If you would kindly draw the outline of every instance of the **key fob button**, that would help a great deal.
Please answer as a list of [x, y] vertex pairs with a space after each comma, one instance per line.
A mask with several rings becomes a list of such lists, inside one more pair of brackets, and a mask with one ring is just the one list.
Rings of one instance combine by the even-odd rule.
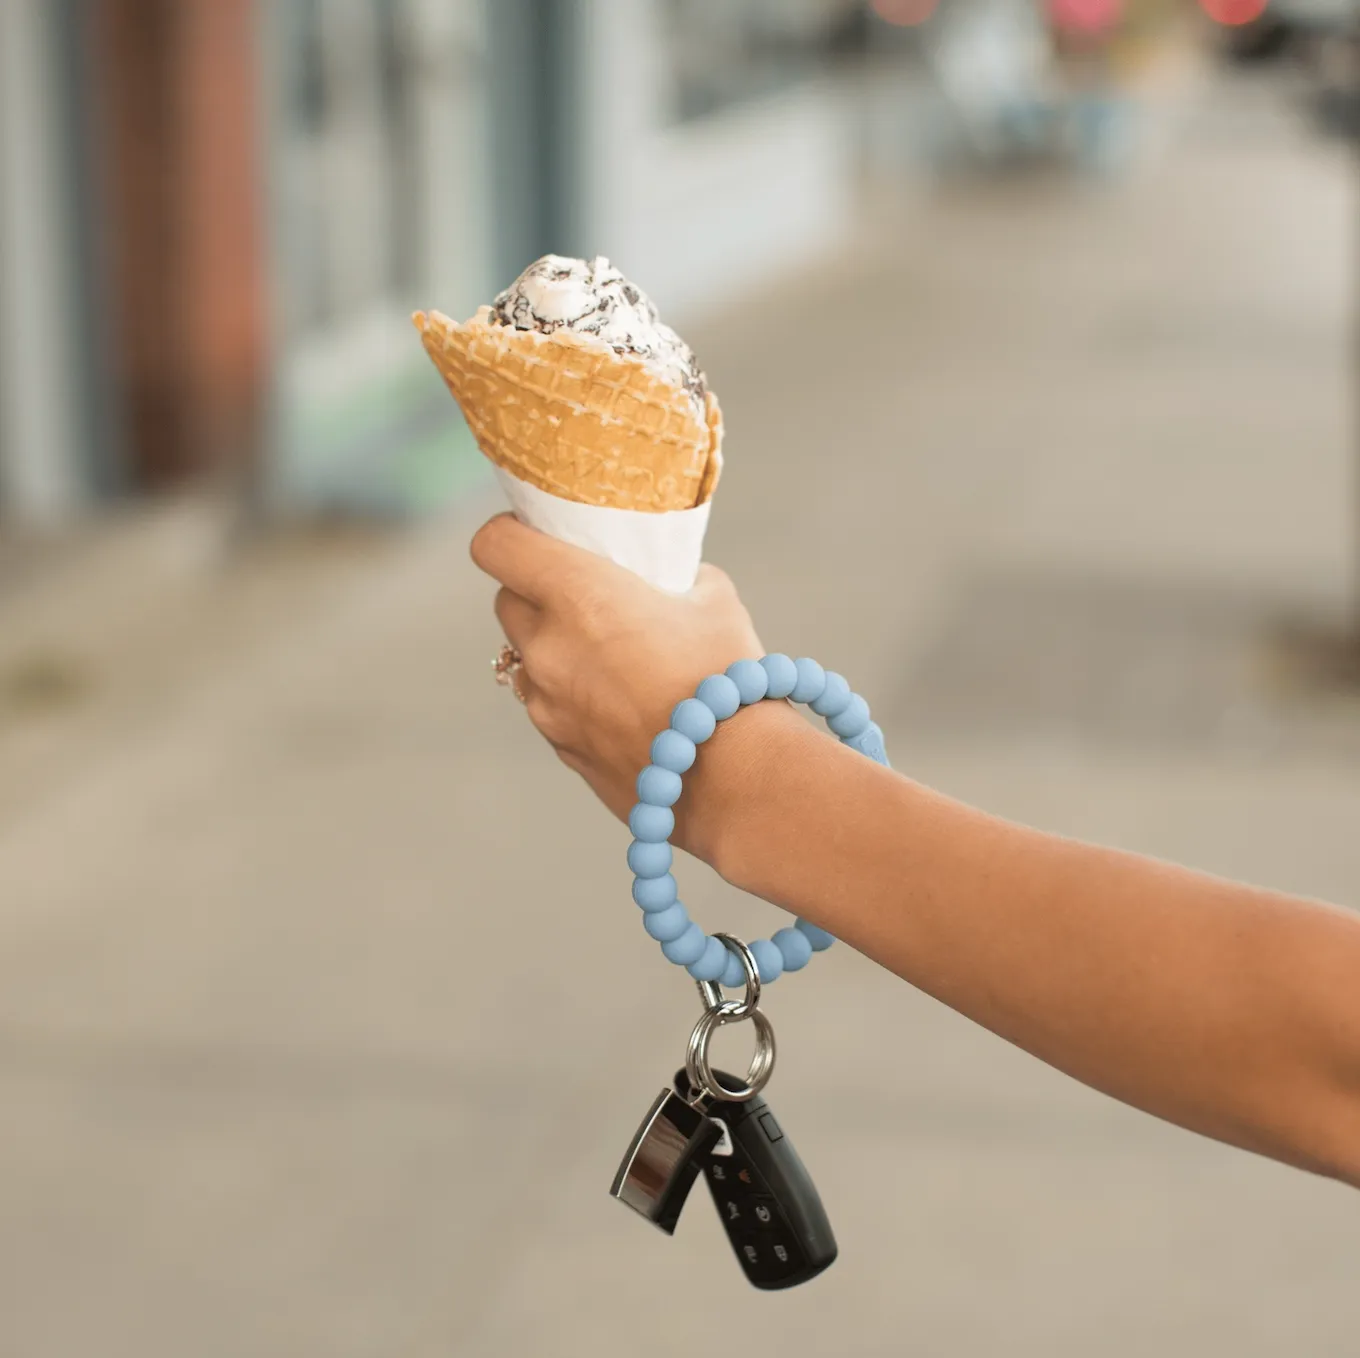
[[749, 1233], [739, 1236], [735, 1242], [737, 1251], [746, 1272], [754, 1283], [778, 1283], [799, 1271], [803, 1266], [803, 1257], [792, 1237], [786, 1232], [769, 1233]]
[[803, 1256], [792, 1236], [785, 1231], [775, 1231], [767, 1236], [767, 1248], [770, 1258], [770, 1269], [773, 1276], [784, 1276], [801, 1269], [804, 1265]]
[[775, 1255], [766, 1238], [752, 1232], [737, 1237], [734, 1242], [738, 1256], [748, 1277], [755, 1282], [769, 1282], [777, 1278], [777, 1271], [781, 1266], [777, 1264]]
[[762, 1196], [753, 1196], [749, 1201], [747, 1216], [755, 1228], [770, 1228], [782, 1225], [779, 1216], [777, 1204], [774, 1199]]
[[758, 1122], [767, 1139], [773, 1143], [782, 1139], [783, 1133], [772, 1113], [763, 1113], [758, 1117]]
[[724, 1223], [733, 1227], [745, 1225], [750, 1214], [748, 1204], [740, 1197], [726, 1196], [720, 1199], [720, 1211]]

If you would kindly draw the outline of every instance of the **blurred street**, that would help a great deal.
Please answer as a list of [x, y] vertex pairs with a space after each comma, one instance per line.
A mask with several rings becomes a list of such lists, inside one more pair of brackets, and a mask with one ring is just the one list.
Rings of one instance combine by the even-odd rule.
[[[1360, 1217], [1347, 1190], [1191, 1137], [1080, 1088], [838, 947], [768, 993], [782, 1053], [769, 1098], [818, 1183], [840, 1240], [840, 1262], [805, 1290], [761, 1297], [744, 1284], [701, 1188], [670, 1242], [606, 1196], [637, 1120], [679, 1064], [698, 1001], [637, 927], [623, 857], [628, 837], [551, 756], [488, 669], [501, 638], [465, 542], [499, 500], [484, 490], [418, 533], [356, 536], [218, 576], [191, 564], [155, 618], [121, 548], [49, 586], [103, 599], [85, 673], [35, 665], [0, 694], [0, 1347], [5, 1358], [295, 1357], [678, 1358], [717, 1343], [795, 1357], [1353, 1356], [1360, 1327]], [[1172, 158], [1124, 181], [969, 180], [878, 202], [845, 250], [689, 333], [724, 404], [730, 441], [707, 554], [736, 577], [768, 646], [834, 664], [870, 699], [898, 769], [994, 813], [1289, 890], [1360, 905], [1360, 702], [1308, 686], [1276, 638], [1290, 620], [1338, 621], [1353, 577], [1349, 320], [1354, 300], [1354, 165], [1246, 84], [1186, 109]], [[686, 861], [676, 872], [696, 919], [741, 934], [776, 927], [770, 913]], [[65, 605], [18, 591], [1, 649], [12, 677]], [[203, 550], [191, 518], [133, 538], [180, 562]], [[119, 644], [139, 637], [135, 682]]]

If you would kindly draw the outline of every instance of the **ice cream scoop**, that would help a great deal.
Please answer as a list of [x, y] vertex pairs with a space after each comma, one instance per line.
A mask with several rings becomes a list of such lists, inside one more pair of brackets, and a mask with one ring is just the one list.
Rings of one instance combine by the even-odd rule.
[[652, 301], [602, 256], [590, 262], [549, 254], [528, 267], [511, 286], [497, 296], [491, 308], [492, 321], [519, 330], [549, 334], [565, 329], [581, 335], [592, 335], [618, 353], [635, 356], [660, 379], [681, 387], [690, 394], [702, 419], [707, 382], [691, 349], [674, 330], [662, 323]]

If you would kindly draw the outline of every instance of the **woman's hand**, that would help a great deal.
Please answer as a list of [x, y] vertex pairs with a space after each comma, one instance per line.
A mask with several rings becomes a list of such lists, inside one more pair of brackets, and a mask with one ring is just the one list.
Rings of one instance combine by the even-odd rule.
[[[692, 695], [699, 681], [742, 658], [759, 658], [765, 651], [728, 576], [710, 565], [702, 566], [695, 588], [686, 596], [667, 595], [610, 561], [529, 528], [507, 513], [491, 519], [474, 537], [470, 552], [477, 566], [502, 584], [494, 607], [507, 639], [524, 658], [518, 679], [530, 719], [567, 765], [581, 775], [615, 816], [625, 820], [636, 799], [636, 778], [648, 761], [651, 741], [666, 725], [677, 701]], [[677, 807], [676, 844], [712, 861], [702, 834], [687, 813], [685, 796]], [[707, 788], [697, 800], [711, 804]]]

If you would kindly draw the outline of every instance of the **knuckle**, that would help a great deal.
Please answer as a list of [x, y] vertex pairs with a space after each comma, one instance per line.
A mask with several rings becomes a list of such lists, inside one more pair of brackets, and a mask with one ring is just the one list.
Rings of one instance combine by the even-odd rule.
[[612, 607], [606, 596], [593, 586], [584, 583], [572, 593], [576, 622], [583, 636], [588, 640], [597, 641], [607, 636], [612, 630], [617, 618], [616, 610]]
[[489, 573], [494, 560], [496, 545], [501, 540], [506, 514], [498, 514], [482, 525], [473, 536], [469, 545], [469, 552], [472, 560], [479, 568]]
[[530, 720], [541, 735], [561, 754], [567, 733], [567, 729], [559, 708], [546, 697], [535, 689], [529, 694], [525, 707]]
[[481, 568], [485, 568], [493, 520], [479, 528], [472, 538], [469, 545], [469, 554], [474, 564]]
[[558, 581], [562, 598], [573, 610], [594, 603], [599, 599], [599, 588], [590, 573], [568, 568], [559, 572]]
[[536, 638], [522, 650], [525, 667], [536, 690], [550, 697], [559, 694], [561, 688], [562, 670], [555, 647], [543, 644], [542, 638]]

